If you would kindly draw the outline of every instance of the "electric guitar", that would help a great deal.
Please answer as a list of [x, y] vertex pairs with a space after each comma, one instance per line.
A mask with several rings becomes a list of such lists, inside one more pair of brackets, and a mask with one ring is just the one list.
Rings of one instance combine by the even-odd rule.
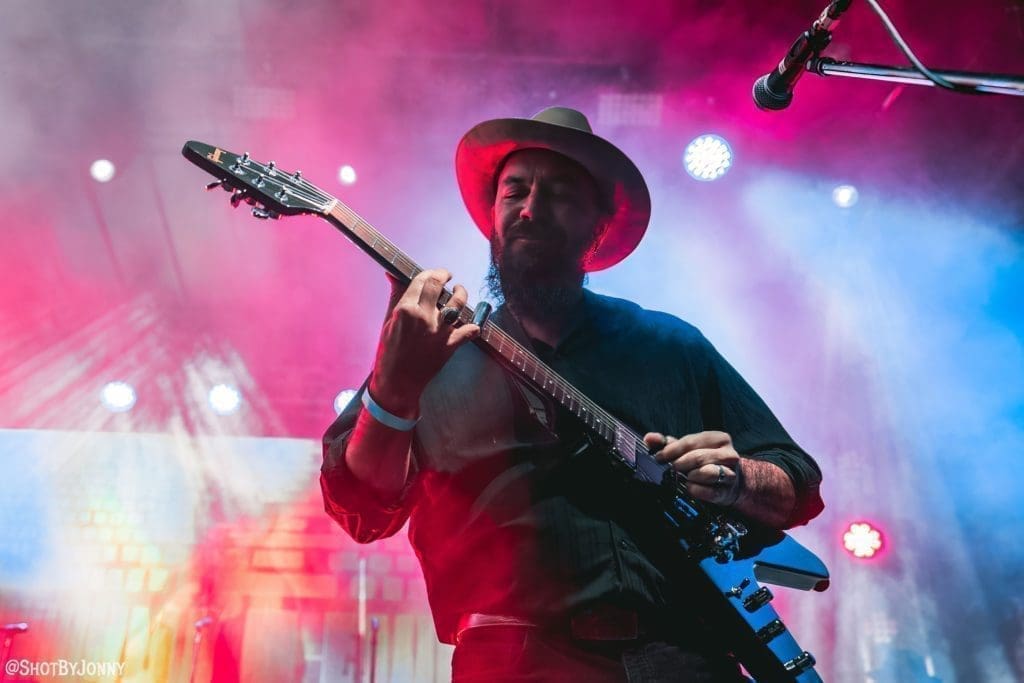
[[[639, 434], [597, 405], [489, 319], [490, 305], [464, 306], [457, 322], [480, 324], [481, 332], [474, 341], [518, 378], [525, 381], [579, 419], [591, 445], [601, 450], [613, 463], [641, 481], [653, 484], [664, 494], [661, 512], [682, 552], [694, 565], [704, 600], [712, 605], [713, 621], [728, 636], [731, 648], [745, 668], [758, 681], [820, 682], [813, 656], [799, 646], [771, 604], [772, 592], [760, 582], [807, 590], [825, 591], [829, 582], [828, 570], [817, 557], [783, 532], [751, 527], [688, 495], [684, 483], [667, 464], [656, 462]], [[222, 188], [231, 193], [231, 205], [249, 204], [256, 218], [273, 219], [288, 215], [312, 214], [328, 221], [399, 280], [408, 283], [422, 270], [412, 259], [342, 202], [306, 181], [298, 171], [290, 173], [277, 168], [273, 162], [266, 164], [197, 141], [188, 141], [182, 155], [216, 178], [206, 189]], [[445, 306], [453, 294], [445, 288], [440, 297], [438, 307]]]

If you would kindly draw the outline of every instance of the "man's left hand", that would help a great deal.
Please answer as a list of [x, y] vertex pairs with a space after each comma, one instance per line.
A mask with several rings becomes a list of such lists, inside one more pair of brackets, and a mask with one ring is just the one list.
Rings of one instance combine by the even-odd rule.
[[739, 497], [743, 479], [740, 475], [741, 459], [733, 446], [730, 434], [718, 431], [705, 431], [678, 438], [657, 433], [647, 433], [643, 440], [659, 462], [671, 463], [672, 467], [687, 480], [687, 490], [694, 498], [721, 505], [733, 505]]

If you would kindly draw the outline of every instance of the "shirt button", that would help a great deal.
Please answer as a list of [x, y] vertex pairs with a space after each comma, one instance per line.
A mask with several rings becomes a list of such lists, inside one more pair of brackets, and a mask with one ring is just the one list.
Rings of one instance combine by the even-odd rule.
[[628, 541], [624, 540], [620, 540], [619, 543], [620, 548], [628, 550], [629, 549], [629, 545]]

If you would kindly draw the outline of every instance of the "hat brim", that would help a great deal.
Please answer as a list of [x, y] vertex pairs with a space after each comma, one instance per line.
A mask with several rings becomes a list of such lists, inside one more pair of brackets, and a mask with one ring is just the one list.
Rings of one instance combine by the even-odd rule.
[[621, 261], [637, 247], [648, 226], [651, 208], [649, 191], [639, 170], [623, 152], [602, 138], [582, 130], [530, 119], [509, 118], [485, 121], [472, 128], [462, 139], [457, 147], [455, 163], [458, 183], [462, 197], [472, 219], [485, 237], [490, 238], [493, 228], [493, 206], [496, 192], [495, 175], [503, 161], [514, 152], [526, 149], [544, 149], [560, 153], [582, 165], [594, 178], [614, 212], [604, 236], [585, 268], [589, 272], [603, 270]]

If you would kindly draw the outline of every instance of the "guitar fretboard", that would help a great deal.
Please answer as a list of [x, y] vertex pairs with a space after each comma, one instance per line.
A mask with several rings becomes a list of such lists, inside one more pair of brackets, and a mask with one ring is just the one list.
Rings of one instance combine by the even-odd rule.
[[[631, 466], [635, 467], [638, 451], [647, 449], [638, 435], [591, 400], [495, 323], [486, 320], [477, 341], [487, 345], [492, 352], [504, 360], [506, 365], [579, 419], [589, 430], [612, 448], [614, 452]], [[329, 220], [361, 248], [389, 270], [395, 276], [408, 282], [423, 270], [400, 249], [346, 205], [332, 198], [333, 202], [326, 213]], [[472, 320], [476, 311], [467, 305], [461, 311], [460, 320], [464, 323]], [[444, 289], [439, 302], [442, 306], [450, 299], [451, 293]]]

